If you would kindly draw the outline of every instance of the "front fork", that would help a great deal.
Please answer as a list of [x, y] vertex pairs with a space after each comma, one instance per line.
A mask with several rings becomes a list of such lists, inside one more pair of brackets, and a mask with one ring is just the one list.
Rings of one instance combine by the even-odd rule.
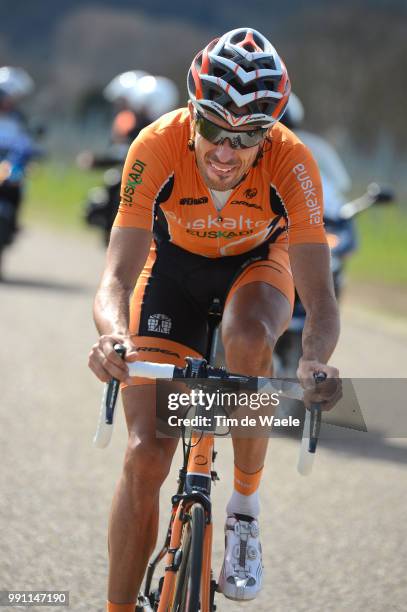
[[[211, 612], [215, 610], [214, 597], [217, 586], [212, 574], [211, 565], [212, 538], [213, 530], [210, 495], [210, 489], [211, 481], [217, 481], [218, 477], [216, 471], [210, 471], [210, 466], [215, 461], [216, 453], [213, 448], [213, 437], [195, 440], [188, 458], [188, 469], [180, 469], [180, 484], [177, 494], [172, 497], [173, 508], [164, 545], [148, 565], [146, 576], [144, 591], [139, 597], [137, 610], [143, 611], [155, 610], [159, 612], [170, 612], [169, 606], [173, 596], [176, 578], [177, 567], [177, 551], [180, 547], [183, 525], [185, 521], [185, 511], [195, 502], [201, 503], [205, 509], [206, 523], [203, 552], [203, 561], [201, 581], [201, 612]], [[151, 592], [151, 587], [154, 573], [157, 566], [166, 556], [166, 575], [159, 580], [158, 590]], [[201, 461], [204, 456], [209, 460], [202, 466]], [[202, 474], [196, 474], [198, 464]], [[193, 471], [194, 466], [195, 475], [188, 474], [188, 470]], [[198, 444], [200, 448], [199, 454], [197, 448]], [[195, 461], [199, 456], [199, 463]]]

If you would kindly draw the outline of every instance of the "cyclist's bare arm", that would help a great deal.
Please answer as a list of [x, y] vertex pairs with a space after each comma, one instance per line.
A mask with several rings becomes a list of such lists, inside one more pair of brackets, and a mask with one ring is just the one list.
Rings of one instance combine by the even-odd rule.
[[326, 365], [337, 344], [340, 328], [338, 308], [334, 292], [330, 263], [330, 253], [328, 245], [316, 243], [308, 243], [304, 244], [295, 244], [289, 247], [290, 260], [296, 288], [306, 312], [306, 319], [302, 338], [303, 355], [300, 361], [298, 375], [301, 380], [311, 379], [314, 372], [323, 371], [330, 377], [337, 377], [340, 373], [334, 368]]
[[106, 382], [113, 377], [124, 382], [128, 376], [127, 364], [117, 355], [113, 348], [116, 342], [124, 343], [130, 353], [133, 349], [129, 337], [129, 299], [147, 258], [152, 239], [152, 233], [146, 230], [137, 228], [113, 228], [107, 255], [106, 266], [94, 301], [94, 320], [100, 335], [99, 341], [92, 348], [89, 358], [89, 366], [99, 379]]

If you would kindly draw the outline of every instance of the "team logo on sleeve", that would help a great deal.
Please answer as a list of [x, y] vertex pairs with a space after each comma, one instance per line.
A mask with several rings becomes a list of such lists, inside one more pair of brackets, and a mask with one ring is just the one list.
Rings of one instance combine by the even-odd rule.
[[322, 219], [321, 211], [321, 207], [314, 184], [305, 165], [300, 163], [293, 168], [293, 172], [303, 191], [306, 203], [309, 210], [309, 219], [310, 224], [320, 224]]
[[122, 199], [125, 204], [129, 206], [133, 206], [133, 196], [135, 193], [137, 186], [141, 184], [143, 180], [142, 175], [147, 164], [137, 159], [135, 163], [132, 165], [131, 170], [127, 178], [127, 181], [124, 187], [122, 195]]

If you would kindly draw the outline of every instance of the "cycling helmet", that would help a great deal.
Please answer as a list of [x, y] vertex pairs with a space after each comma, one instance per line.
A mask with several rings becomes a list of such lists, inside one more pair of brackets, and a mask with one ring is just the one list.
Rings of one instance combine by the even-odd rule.
[[147, 72], [139, 70], [135, 70], [122, 73], [113, 78], [105, 88], [103, 92], [104, 98], [113, 104], [122, 98], [127, 99], [128, 92], [133, 88], [134, 88], [138, 80], [147, 75]]
[[302, 103], [298, 96], [291, 91], [286, 109], [280, 121], [290, 129], [296, 129], [300, 127], [303, 121], [304, 117], [304, 108]]
[[149, 117], [154, 120], [175, 108], [179, 99], [179, 94], [177, 86], [173, 81], [165, 77], [148, 75], [139, 79], [134, 87], [128, 92], [128, 98], [130, 106], [137, 112], [142, 111], [147, 112]]
[[248, 124], [266, 127], [273, 125], [283, 114], [288, 101], [291, 86], [285, 65], [270, 42], [259, 32], [250, 28], [239, 28], [229, 32], [211, 42], [194, 58], [189, 71], [187, 80], [189, 96], [195, 108], [202, 113], [209, 111], [214, 113], [234, 127]]
[[2, 97], [5, 96], [18, 100], [26, 96], [32, 92], [34, 88], [34, 82], [24, 69], [15, 67], [4, 66], [0, 68], [0, 90]]

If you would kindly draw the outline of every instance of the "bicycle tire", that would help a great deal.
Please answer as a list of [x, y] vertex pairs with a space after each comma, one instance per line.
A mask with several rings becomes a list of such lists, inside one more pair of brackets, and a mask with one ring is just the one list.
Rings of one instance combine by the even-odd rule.
[[189, 511], [190, 519], [186, 525], [186, 533], [182, 545], [182, 551], [183, 555], [176, 582], [174, 602], [172, 608], [173, 612], [198, 612], [200, 599], [200, 588], [202, 569], [204, 537], [205, 527], [205, 515], [204, 510], [201, 504], [195, 502]]

